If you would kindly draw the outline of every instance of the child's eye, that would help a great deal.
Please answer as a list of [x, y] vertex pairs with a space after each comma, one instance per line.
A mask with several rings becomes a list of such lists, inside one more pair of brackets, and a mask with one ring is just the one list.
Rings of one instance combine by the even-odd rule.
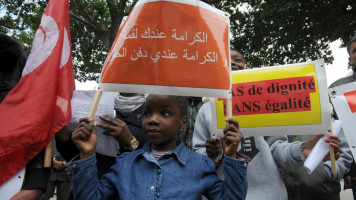
[[167, 117], [171, 115], [172, 114], [168, 111], [163, 111], [162, 114], [163, 116]]
[[146, 111], [144, 111], [143, 114], [143, 118], [146, 118], [151, 116], [151, 113]]
[[242, 60], [238, 59], [234, 59], [234, 61], [238, 63], [242, 62]]

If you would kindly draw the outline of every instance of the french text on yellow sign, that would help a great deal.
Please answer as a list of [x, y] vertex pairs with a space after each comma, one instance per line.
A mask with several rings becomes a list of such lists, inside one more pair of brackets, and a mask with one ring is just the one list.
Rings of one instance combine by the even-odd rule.
[[[232, 72], [233, 118], [238, 120], [241, 128], [258, 127], [287, 126], [321, 124], [321, 111], [319, 90], [317, 76], [315, 69], [314, 64], [308, 64], [304, 65], [299, 65], [251, 70]], [[226, 125], [225, 119], [226, 115], [224, 111], [224, 100], [220, 99], [216, 99], [216, 109], [218, 125], [218, 129], [223, 129]]]

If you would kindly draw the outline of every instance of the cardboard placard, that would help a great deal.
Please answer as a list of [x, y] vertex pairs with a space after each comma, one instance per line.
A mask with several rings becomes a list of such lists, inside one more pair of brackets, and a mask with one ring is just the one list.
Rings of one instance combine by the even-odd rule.
[[[330, 113], [324, 64], [323, 59], [318, 61], [281, 66], [270, 67], [232, 72], [232, 104], [233, 118], [239, 121], [240, 128], [244, 136], [253, 136], [258, 135], [262, 136], [281, 135], [303, 135], [326, 134], [330, 129]], [[224, 120], [226, 116], [225, 104], [226, 100], [217, 98], [211, 100], [211, 104], [213, 115], [213, 124], [212, 130], [216, 132], [221, 133], [226, 124]]]
[[212, 7], [207, 4], [197, 0], [179, 1], [155, 1], [141, 0], [136, 5], [119, 31], [104, 65], [99, 84], [101, 90], [137, 93], [141, 93], [194, 96], [228, 97], [231, 86], [229, 35], [229, 19], [227, 14]]

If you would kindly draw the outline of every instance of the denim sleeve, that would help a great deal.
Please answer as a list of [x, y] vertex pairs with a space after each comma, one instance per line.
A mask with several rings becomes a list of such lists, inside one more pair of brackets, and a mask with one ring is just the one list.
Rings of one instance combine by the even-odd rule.
[[99, 181], [97, 175], [96, 158], [95, 154], [91, 157], [86, 159], [78, 160], [79, 155], [73, 158], [73, 160], [68, 163], [68, 168], [70, 169], [72, 182], [72, 188], [74, 199], [94, 199], [92, 200], [101, 199], [111, 199], [118, 196], [113, 181], [106, 177], [110, 176], [105, 176]]
[[214, 163], [209, 159], [205, 160], [206, 163], [202, 165], [202, 170], [204, 171], [202, 179], [205, 182], [209, 183], [209, 186], [206, 191], [203, 195], [209, 199], [230, 200], [232, 199], [237, 200], [242, 200], [246, 198], [248, 184], [247, 183], [247, 162], [235, 159], [229, 158], [231, 157], [224, 156], [224, 166], [223, 170], [225, 178], [224, 182], [220, 179], [219, 179], [214, 168]]

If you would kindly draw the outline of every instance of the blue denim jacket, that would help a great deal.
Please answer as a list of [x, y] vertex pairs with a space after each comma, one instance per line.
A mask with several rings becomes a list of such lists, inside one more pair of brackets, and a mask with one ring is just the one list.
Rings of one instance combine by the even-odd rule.
[[198, 199], [200, 194], [204, 195], [209, 199], [220, 200], [225, 199], [234, 200], [245, 199], [247, 190], [247, 181], [246, 174], [247, 162], [230, 158], [224, 155], [224, 170], [225, 178], [224, 182], [218, 178], [215, 170], [214, 163], [207, 157], [188, 150], [183, 143], [179, 144], [172, 152], [163, 156], [156, 162], [152, 152], [148, 141], [142, 149], [132, 152], [122, 154], [117, 159], [116, 164], [112, 166], [111, 171], [98, 180], [95, 155], [89, 158], [81, 160], [76, 160], [78, 156], [68, 164], [72, 177], [74, 199], [93, 199], [97, 200], [106, 199], [112, 199], [116, 197], [126, 200], [158, 200], [179, 199], [183, 200]]

